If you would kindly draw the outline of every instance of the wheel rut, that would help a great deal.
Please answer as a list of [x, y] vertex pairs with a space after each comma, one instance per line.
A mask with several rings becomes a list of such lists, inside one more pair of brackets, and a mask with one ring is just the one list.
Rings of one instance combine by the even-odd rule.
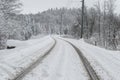
[[37, 67], [44, 58], [48, 56], [51, 51], [52, 51], [56, 44], [56, 41], [53, 37], [54, 42], [53, 46], [42, 56], [41, 56], [33, 63], [27, 68], [19, 74], [13, 79], [8, 79], [11, 80], [21, 80], [30, 72], [36, 67]]
[[[89, 80], [100, 80], [97, 74], [94, 69], [90, 64], [90, 63], [80, 50], [79, 48], [78, 48], [72, 43], [66, 40], [63, 41], [66, 41], [68, 43], [75, 49], [79, 56], [84, 66], [89, 77]], [[61, 39], [61, 38], [60, 37], [60, 39]], [[63, 40], [63, 39], [62, 38], [62, 40]]]

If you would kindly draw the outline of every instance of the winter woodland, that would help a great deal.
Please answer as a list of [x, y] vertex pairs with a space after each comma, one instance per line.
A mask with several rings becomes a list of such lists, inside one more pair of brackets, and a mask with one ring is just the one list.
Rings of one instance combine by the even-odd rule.
[[[69, 9], [65, 8], [59, 8], [61, 9], [56, 8], [54, 9], [50, 9], [46, 11], [37, 13], [38, 14], [22, 14], [20, 13], [22, 4], [21, 4], [19, 0], [0, 0], [0, 49], [4, 49], [7, 48], [7, 41], [8, 39], [23, 40], [27, 40], [31, 38], [31, 36], [36, 35], [42, 34], [46, 35], [51, 34], [64, 35], [73, 37], [78, 39], [80, 38], [81, 30], [81, 17], [82, 11], [81, 13], [81, 8], [78, 9], [74, 8]], [[84, 17], [84, 21], [83, 34], [82, 34], [85, 41], [91, 44], [109, 49], [117, 50], [120, 43], [120, 15], [115, 13], [114, 14], [115, 6], [115, 0], [110, 0], [106, 1], [106, 0], [103, 2], [105, 3], [101, 5], [99, 1], [98, 1], [94, 7], [88, 8], [87, 8], [85, 4]]]

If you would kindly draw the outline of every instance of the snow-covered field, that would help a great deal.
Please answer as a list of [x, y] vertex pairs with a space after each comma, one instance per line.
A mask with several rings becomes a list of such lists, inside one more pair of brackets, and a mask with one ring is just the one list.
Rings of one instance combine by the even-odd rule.
[[4, 50], [0, 51], [0, 80], [8, 80], [10, 78], [12, 79], [13, 78], [22, 71], [29, 66], [32, 62], [36, 61], [39, 57], [40, 56], [41, 56], [48, 50], [49, 50], [54, 43], [54, 40], [49, 36], [45, 37], [36, 39], [32, 39], [27, 41], [23, 41], [9, 40], [8, 43], [9, 45], [13, 45], [17, 47], [16, 48], [11, 50]]
[[112, 51], [101, 48], [85, 43], [84, 40], [79, 40], [69, 39], [65, 39], [71, 42], [79, 48], [90, 62], [93, 67], [97, 73], [98, 75], [101, 79], [102, 80], [120, 80], [120, 51]]

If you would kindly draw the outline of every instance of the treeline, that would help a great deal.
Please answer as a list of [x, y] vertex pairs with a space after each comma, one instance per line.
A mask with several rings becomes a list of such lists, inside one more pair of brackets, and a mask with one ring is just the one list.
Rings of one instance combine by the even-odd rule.
[[55, 8], [57, 9], [50, 9], [41, 13], [34, 14], [30, 14], [24, 15], [25, 14], [14, 15], [12, 25], [11, 23], [11, 28], [9, 27], [11, 30], [9, 30], [9, 34], [8, 37], [9, 39], [13, 39], [28, 40], [31, 36], [41, 34], [56, 34], [60, 35], [67, 34], [71, 34], [71, 29], [73, 25], [76, 21], [76, 14], [78, 11], [78, 9], [69, 9], [63, 8], [59, 9]]
[[84, 24], [84, 38], [88, 39], [87, 41], [95, 45], [100, 45], [98, 46], [104, 47], [108, 49], [113, 49], [115, 50], [120, 48], [118, 47], [120, 43], [120, 16], [118, 14], [114, 13], [115, 7], [115, 0], [104, 0], [103, 4], [101, 5], [99, 1], [98, 2], [94, 7], [89, 9], [85, 9]]
[[[17, 2], [19, 1], [17, 0], [10, 0], [10, 2], [9, 4], [9, 0], [1, 0], [0, 5], [3, 5], [5, 6], [3, 7], [0, 6], [0, 29], [0, 48], [2, 49], [6, 48], [6, 43], [7, 39], [13, 39], [24, 40], [28, 40], [31, 36], [41, 34], [50, 34], [67, 35], [72, 36], [76, 38], [80, 38], [81, 24], [81, 9], [75, 9], [77, 8], [69, 9], [65, 8], [57, 9], [50, 9], [46, 11], [40, 13], [34, 14], [20, 14], [16, 13], [20, 10], [18, 10], [21, 4]], [[84, 16], [84, 27], [83, 31], [84, 33], [83, 35], [87, 42], [110, 49], [118, 49], [118, 45], [120, 44], [120, 16], [114, 13], [114, 1], [112, 0], [107, 0], [109, 1], [104, 1], [104, 4], [102, 5], [98, 2], [94, 7], [90, 8], [85, 7]], [[1, 2], [5, 2], [3, 3], [1, 4]], [[6, 5], [8, 6], [6, 9]]]

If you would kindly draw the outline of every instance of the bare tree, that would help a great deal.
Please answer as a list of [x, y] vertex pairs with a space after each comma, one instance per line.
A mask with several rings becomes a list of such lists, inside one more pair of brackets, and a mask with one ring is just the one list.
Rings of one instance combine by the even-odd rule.
[[98, 23], [98, 28], [99, 40], [101, 37], [100, 38], [101, 34], [101, 5], [99, 0], [95, 6], [97, 11]]
[[109, 0], [108, 2], [107, 0], [107, 4], [108, 14], [107, 12], [108, 16], [108, 28], [109, 26], [108, 31], [109, 29], [108, 33], [108, 37], [109, 45], [113, 45], [111, 46], [115, 49], [116, 48], [115, 39], [115, 31], [114, 18], [114, 14], [115, 4], [115, 0]]

